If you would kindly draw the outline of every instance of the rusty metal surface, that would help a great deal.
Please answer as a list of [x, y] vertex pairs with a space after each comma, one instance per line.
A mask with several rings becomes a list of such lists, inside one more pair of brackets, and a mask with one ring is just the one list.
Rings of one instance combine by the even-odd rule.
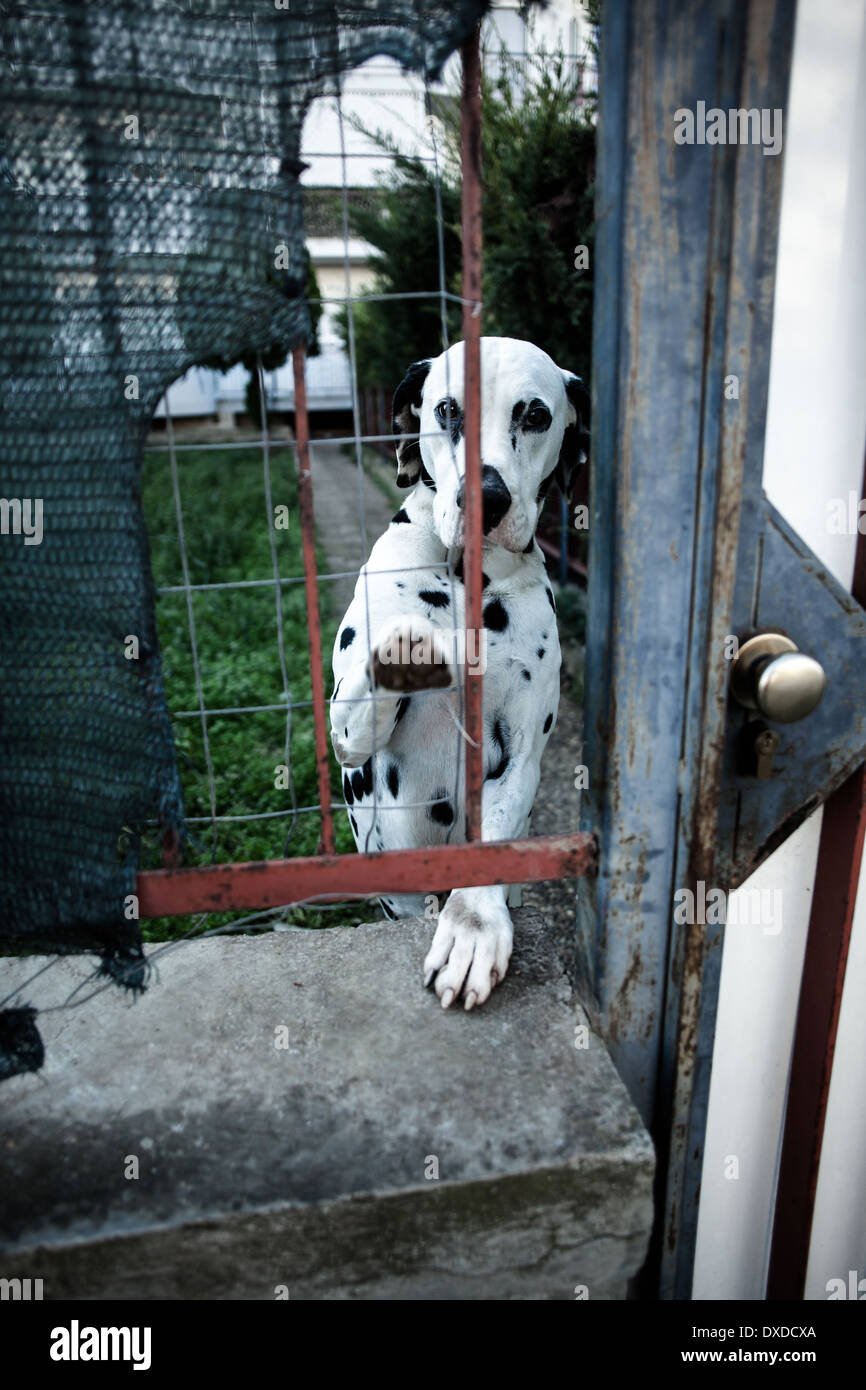
[[[464, 512], [465, 546], [464, 560], [466, 652], [478, 649], [470, 636], [482, 632], [482, 547], [480, 359], [482, 271], [481, 176], [481, 92], [480, 31], [478, 27], [462, 49], [462, 104], [461, 109], [463, 294], [464, 384], [465, 494]], [[468, 664], [464, 664], [464, 725], [467, 736], [465, 747], [466, 804], [466, 841], [480, 840], [483, 774], [483, 675], [469, 673]]]
[[335, 846], [330, 787], [330, 743], [326, 729], [325, 700], [323, 677], [321, 632], [312, 485], [309, 452], [309, 430], [305, 378], [305, 349], [300, 345], [292, 353], [295, 397], [295, 426], [297, 449], [299, 503], [301, 524], [307, 617], [318, 788], [322, 819], [320, 851], [333, 855]]
[[[653, 1134], [659, 1158], [658, 1219], [643, 1293], [664, 1297], [689, 1297], [722, 933], [699, 922], [679, 927], [672, 921], [675, 891], [717, 882], [717, 811], [727, 738], [725, 637], [734, 621], [740, 560], [760, 489], [781, 163], [753, 145], [677, 146], [673, 140], [674, 114], [680, 108], [784, 107], [794, 20], [794, 0], [738, 0], [710, 5], [688, 0], [673, 9], [657, 0], [633, 0], [607, 9], [602, 30], [593, 368], [593, 421], [585, 758], [590, 769], [582, 825], [600, 834], [600, 874], [580, 897], [578, 926], [583, 979], [616, 1063]], [[722, 386], [728, 373], [739, 376], [740, 399], [726, 402]]]
[[141, 873], [136, 884], [142, 918], [178, 914], [264, 908], [324, 897], [335, 899], [371, 894], [419, 891], [419, 885], [433, 892], [449, 888], [584, 877], [595, 873], [598, 850], [593, 836], [580, 832], [568, 835], [540, 837], [513, 841], [491, 841], [359, 855], [330, 855], [176, 870], [160, 870]]
[[[702, 427], [701, 496], [706, 492], [704, 478], [714, 476], [713, 512], [699, 547], [694, 589], [683, 761], [684, 769], [674, 886], [732, 885], [726, 865], [720, 815], [725, 775], [735, 734], [727, 698], [731, 662], [726, 657], [726, 635], [743, 632], [744, 617], [739, 606], [762, 515], [760, 506], [776, 255], [782, 179], [781, 161], [749, 146], [736, 148], [715, 191], [717, 238], [706, 319], [706, 395]], [[658, 1120], [669, 1149], [663, 1244], [659, 1256], [658, 1293], [663, 1297], [690, 1297], [721, 966], [724, 927], [698, 923], [674, 932], [669, 961]], [[744, 31], [723, 47], [726, 75], [734, 86], [732, 100], [713, 104], [762, 109], [786, 108], [795, 14], [794, 0], [749, 4]], [[739, 381], [739, 400], [723, 400], [720, 385], [731, 372]]]

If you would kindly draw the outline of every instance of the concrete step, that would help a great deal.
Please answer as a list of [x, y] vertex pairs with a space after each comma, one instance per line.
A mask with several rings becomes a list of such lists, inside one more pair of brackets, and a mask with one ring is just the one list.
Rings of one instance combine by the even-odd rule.
[[[524, 1299], [619, 1298], [644, 1257], [652, 1220], [653, 1147], [599, 1038], [591, 1033], [538, 913], [515, 911], [516, 945], [509, 976], [483, 1009], [443, 1012], [420, 978], [432, 924], [416, 919], [329, 930], [218, 938], [186, 944], [164, 956], [148, 993], [134, 1002], [113, 985], [89, 1003], [40, 1017], [47, 1058], [42, 1074], [13, 1077], [0, 1088], [0, 1276], [43, 1279], [44, 1297], [144, 1299]], [[88, 970], [81, 957], [63, 959], [21, 994], [21, 1000], [44, 1008], [64, 1000]], [[2, 962], [0, 995], [23, 983], [42, 962], [34, 958]]]

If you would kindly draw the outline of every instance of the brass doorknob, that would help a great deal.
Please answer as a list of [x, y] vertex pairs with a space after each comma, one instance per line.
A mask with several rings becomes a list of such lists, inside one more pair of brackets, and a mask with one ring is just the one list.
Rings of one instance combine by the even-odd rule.
[[758, 711], [767, 719], [777, 723], [791, 723], [806, 717], [815, 709], [822, 697], [826, 682], [824, 670], [818, 661], [800, 652], [793, 641], [783, 634], [767, 632], [756, 635], [742, 644], [734, 661], [731, 676], [731, 692], [735, 700], [745, 708]]

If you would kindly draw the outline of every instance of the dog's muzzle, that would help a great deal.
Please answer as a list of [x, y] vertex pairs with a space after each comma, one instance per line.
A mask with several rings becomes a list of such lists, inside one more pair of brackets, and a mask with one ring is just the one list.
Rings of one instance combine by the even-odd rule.
[[[500, 523], [507, 513], [512, 503], [512, 495], [500, 474], [493, 466], [486, 465], [482, 466], [482, 521], [483, 532], [486, 536]], [[465, 493], [462, 482], [456, 497], [457, 507], [463, 510]]]

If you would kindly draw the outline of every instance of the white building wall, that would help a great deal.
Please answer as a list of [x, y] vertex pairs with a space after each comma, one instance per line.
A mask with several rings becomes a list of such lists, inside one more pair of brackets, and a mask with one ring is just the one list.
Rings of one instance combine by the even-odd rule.
[[[866, 224], [866, 186], [860, 145], [866, 85], [866, 11], [852, 0], [800, 0], [785, 138], [785, 165], [763, 485], [772, 501], [841, 582], [850, 587], [857, 535], [833, 535], [826, 530], [827, 500], [861, 490], [866, 429], [866, 282], [863, 253]], [[760, 928], [729, 931], [725, 944], [694, 1280], [694, 1298], [755, 1299], [764, 1295], [782, 1121], [821, 820], [819, 811], [743, 887], [782, 887], [784, 924], [779, 936], [762, 936]], [[838, 1038], [820, 1174], [806, 1297], [824, 1299], [826, 1280], [855, 1268], [866, 1273], [866, 1014], [866, 874], [861, 879]], [[727, 1156], [739, 1157], [739, 1178], [724, 1178]]]
[[[216, 401], [218, 374], [208, 369], [195, 367], [191, 369], [185, 376], [173, 384], [166, 394], [169, 399], [172, 417], [215, 415], [217, 408]], [[155, 417], [160, 418], [165, 415], [165, 397], [155, 411]]]

